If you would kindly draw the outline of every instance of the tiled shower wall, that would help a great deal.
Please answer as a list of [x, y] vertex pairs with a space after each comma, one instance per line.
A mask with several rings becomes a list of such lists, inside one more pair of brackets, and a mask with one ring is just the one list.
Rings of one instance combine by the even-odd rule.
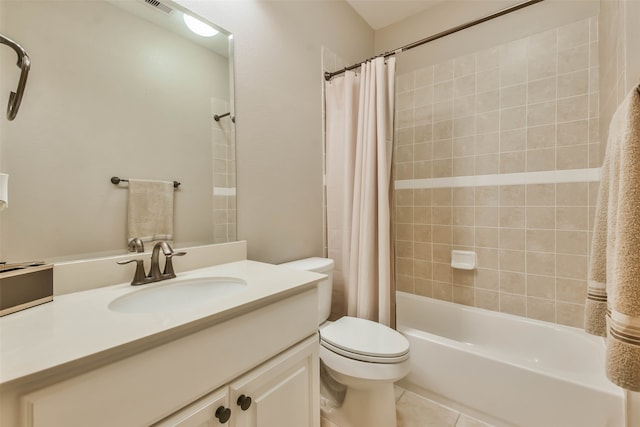
[[[489, 49], [429, 66], [397, 77], [396, 93], [395, 196], [396, 262], [397, 289], [454, 302], [579, 327], [583, 322], [591, 223], [597, 191], [597, 168], [600, 164], [598, 109], [598, 41], [597, 18], [591, 18]], [[451, 269], [451, 249], [473, 250], [478, 254], [478, 269], [469, 271]]]
[[[236, 208], [235, 137], [234, 124], [228, 116], [213, 122], [213, 175], [214, 190], [213, 199], [214, 243], [223, 243], [236, 241]], [[231, 110], [230, 102], [220, 99], [213, 99], [212, 104], [213, 114], [223, 114]]]

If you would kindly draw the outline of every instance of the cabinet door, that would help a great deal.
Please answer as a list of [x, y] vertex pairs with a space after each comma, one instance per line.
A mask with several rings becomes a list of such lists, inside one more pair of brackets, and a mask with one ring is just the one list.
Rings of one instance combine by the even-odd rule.
[[320, 427], [319, 393], [318, 337], [313, 336], [236, 380], [230, 386], [230, 403], [234, 414], [232, 418], [233, 427]]
[[229, 408], [228, 387], [224, 388], [214, 392], [195, 402], [156, 424], [152, 427], [212, 427], [229, 426], [229, 418], [231, 414], [231, 409]]

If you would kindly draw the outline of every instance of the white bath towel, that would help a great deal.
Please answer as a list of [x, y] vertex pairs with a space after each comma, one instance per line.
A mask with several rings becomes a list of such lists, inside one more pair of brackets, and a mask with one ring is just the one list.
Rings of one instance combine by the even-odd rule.
[[590, 262], [588, 295], [585, 310], [585, 328], [588, 333], [607, 336], [607, 354], [606, 367], [607, 375], [612, 382], [628, 390], [640, 391], [640, 94], [635, 87], [618, 108], [611, 121], [598, 198]]
[[144, 242], [163, 240], [171, 241], [173, 237], [174, 195], [173, 182], [129, 179], [128, 213], [128, 242], [135, 238], [139, 238]]

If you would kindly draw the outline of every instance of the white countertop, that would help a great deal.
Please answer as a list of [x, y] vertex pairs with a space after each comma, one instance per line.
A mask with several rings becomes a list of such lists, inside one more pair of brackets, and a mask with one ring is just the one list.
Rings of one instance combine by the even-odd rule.
[[54, 301], [0, 318], [0, 385], [35, 374], [54, 369], [112, 349], [160, 335], [176, 328], [205, 322], [213, 324], [268, 300], [312, 287], [325, 276], [317, 273], [294, 270], [254, 261], [239, 261], [178, 274], [175, 280], [213, 276], [241, 278], [248, 283], [247, 289], [221, 298], [209, 304], [186, 310], [142, 314], [120, 313], [109, 310], [108, 304], [116, 298], [141, 289], [171, 283], [165, 281], [134, 287], [127, 283], [54, 297]]

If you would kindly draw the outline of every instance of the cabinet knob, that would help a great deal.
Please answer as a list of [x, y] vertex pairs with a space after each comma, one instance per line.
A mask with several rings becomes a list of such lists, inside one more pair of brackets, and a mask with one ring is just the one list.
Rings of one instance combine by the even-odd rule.
[[244, 411], [246, 411], [251, 406], [252, 400], [251, 398], [243, 394], [238, 397], [237, 401], [237, 405]]
[[218, 407], [215, 413], [215, 417], [218, 418], [219, 422], [222, 424], [226, 423], [230, 418], [231, 416], [231, 410], [228, 408], [223, 407], [225, 406], [222, 406]]

